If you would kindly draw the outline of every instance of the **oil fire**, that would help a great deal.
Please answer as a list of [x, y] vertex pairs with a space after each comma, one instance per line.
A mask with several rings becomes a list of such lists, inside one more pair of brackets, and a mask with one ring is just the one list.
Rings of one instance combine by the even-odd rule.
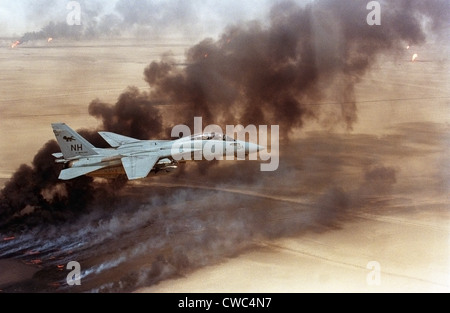
[[21, 42], [17, 40], [16, 42], [15, 40], [15, 42], [11, 44], [11, 48], [13, 49], [17, 47], [17, 46], [21, 44]]

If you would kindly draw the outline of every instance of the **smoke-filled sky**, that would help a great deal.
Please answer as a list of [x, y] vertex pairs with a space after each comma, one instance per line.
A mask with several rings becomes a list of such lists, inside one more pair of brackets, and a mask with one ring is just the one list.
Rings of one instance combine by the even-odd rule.
[[[267, 18], [267, 14], [273, 6], [285, 2], [280, 0], [247, 0], [243, 1], [235, 0], [224, 1], [210, 0], [194, 0], [190, 1], [172, 0], [86, 0], [72, 1], [44, 0], [40, 1], [28, 0], [14, 1], [0, 0], [0, 36], [19, 36], [28, 32], [38, 32], [46, 28], [51, 23], [61, 26], [67, 23], [67, 18], [74, 9], [73, 2], [78, 3], [80, 7], [81, 27], [76, 31], [81, 31], [85, 37], [110, 36], [137, 36], [150, 38], [162, 36], [189, 37], [198, 39], [207, 36], [214, 36], [221, 32], [226, 25], [253, 20], [261, 20]], [[448, 28], [448, 4], [443, 0], [434, 2], [408, 1], [399, 1], [391, 2], [379, 1], [381, 5], [383, 22], [392, 16], [402, 14], [403, 27], [399, 31], [403, 33], [419, 30], [421, 26], [417, 23], [418, 11], [428, 17], [421, 22], [430, 24], [433, 29], [441, 28], [446, 23]], [[314, 1], [306, 0], [294, 0], [290, 3], [295, 3], [303, 6]], [[352, 9], [347, 10], [348, 6], [337, 5], [334, 10], [342, 10], [352, 13]], [[353, 2], [363, 6], [370, 2], [365, 0]], [[322, 2], [325, 6], [334, 7], [333, 2]], [[323, 15], [321, 19], [326, 20], [331, 17]], [[349, 19], [357, 18], [354, 16]]]
[[[138, 1], [112, 0], [80, 0], [82, 27], [95, 27], [97, 32], [109, 32], [109, 35], [138, 35], [143, 37], [168, 35], [178, 37], [185, 36], [198, 38], [208, 35], [214, 35], [221, 31], [227, 24], [248, 20], [260, 18], [268, 11], [270, 6], [279, 1], [261, 0], [248, 0], [244, 1], [232, 0], [226, 1], [204, 0], [183, 1], [177, 0], [142, 0]], [[66, 6], [71, 1], [48, 0], [38, 1], [28, 0], [16, 1], [0, 0], [0, 36], [19, 36], [27, 32], [39, 31], [51, 22], [56, 23], [65, 23], [69, 11]], [[302, 3], [309, 2], [305, 0], [296, 1]]]

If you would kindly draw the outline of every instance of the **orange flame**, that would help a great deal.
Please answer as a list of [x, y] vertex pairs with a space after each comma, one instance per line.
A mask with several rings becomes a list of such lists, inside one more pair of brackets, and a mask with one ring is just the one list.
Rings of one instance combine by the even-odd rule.
[[42, 260], [38, 259], [34, 259], [36, 260], [31, 260], [31, 263], [35, 265], [39, 265], [42, 264]]
[[49, 43], [53, 41], [53, 38], [51, 37], [49, 38], [48, 38], [47, 42], [48, 40], [48, 44]]
[[412, 57], [411, 62], [415, 62], [417, 60], [418, 56], [419, 55], [415, 53]]
[[4, 240], [2, 241], [10, 241], [15, 239], [15, 237], [6, 237], [2, 239]]
[[15, 41], [15, 42], [11, 44], [11, 48], [13, 49], [17, 47], [19, 45], [20, 45], [21, 42], [19, 41]]
[[30, 250], [28, 251], [27, 251], [23, 254], [28, 255], [37, 255], [41, 253], [38, 251]]

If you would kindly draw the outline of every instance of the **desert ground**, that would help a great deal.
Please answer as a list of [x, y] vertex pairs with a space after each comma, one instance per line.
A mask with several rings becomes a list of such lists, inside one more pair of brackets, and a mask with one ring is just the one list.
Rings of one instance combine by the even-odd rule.
[[[175, 175], [128, 184], [112, 205], [120, 209], [99, 217], [93, 213], [69, 226], [9, 240], [9, 233], [0, 235], [0, 256], [1, 260], [0, 289], [6, 291], [77, 291], [198, 292], [450, 292], [450, 286], [450, 138], [450, 88], [449, 49], [443, 43], [411, 48], [398, 56], [381, 58], [356, 86], [358, 120], [350, 131], [342, 127], [325, 127], [319, 122], [312, 121], [296, 133], [288, 143], [284, 143], [279, 172], [261, 173], [249, 180], [219, 176], [220, 165], [201, 178]], [[37, 151], [53, 137], [51, 122], [65, 122], [75, 129], [97, 128], [102, 124], [88, 113], [88, 104], [96, 98], [112, 104], [127, 86], [135, 86], [147, 92], [150, 86], [143, 80], [143, 68], [169, 51], [182, 64], [186, 48], [195, 43], [178, 40], [140, 41], [131, 39], [84, 42], [55, 41], [50, 44], [30, 44], [11, 49], [6, 38], [0, 51], [1, 74], [0, 95], [0, 175], [4, 185], [22, 164], [30, 164]], [[79, 287], [64, 286], [64, 277], [68, 274], [56, 266], [67, 263], [72, 258], [79, 260], [86, 278]], [[335, 102], [331, 97], [322, 104], [323, 112], [334, 109]], [[378, 281], [370, 281], [374, 264], [379, 264]], [[343, 199], [343, 213], [334, 210], [335, 199]], [[258, 167], [258, 161], [247, 165], [240, 163], [239, 168]], [[164, 107], [165, 114], [173, 114], [178, 108]], [[99, 230], [83, 227], [94, 220]], [[411, 62], [412, 50], [420, 56], [416, 62]]]

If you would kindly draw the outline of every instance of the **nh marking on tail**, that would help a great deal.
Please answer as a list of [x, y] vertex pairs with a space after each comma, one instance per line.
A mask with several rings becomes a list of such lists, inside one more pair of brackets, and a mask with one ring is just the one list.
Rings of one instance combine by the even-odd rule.
[[83, 146], [82, 144], [79, 144], [75, 145], [71, 145], [71, 151], [83, 151]]

